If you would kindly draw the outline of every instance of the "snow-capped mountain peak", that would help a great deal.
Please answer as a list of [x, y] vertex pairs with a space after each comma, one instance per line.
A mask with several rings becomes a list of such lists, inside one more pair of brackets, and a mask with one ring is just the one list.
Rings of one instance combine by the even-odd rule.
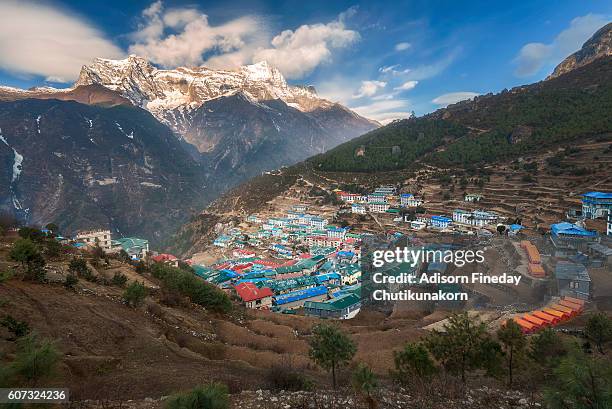
[[314, 100], [301, 105], [300, 99], [308, 98], [316, 100], [323, 104], [328, 102], [319, 99], [313, 89], [288, 85], [280, 71], [265, 61], [241, 67], [235, 70], [214, 70], [203, 67], [180, 67], [173, 69], [158, 69], [144, 58], [131, 55], [124, 60], [114, 60], [99, 58], [95, 59], [92, 64], [83, 67], [75, 86], [81, 85], [98, 84], [120, 93], [134, 104], [149, 110], [154, 113], [183, 106], [192, 109], [201, 106], [204, 102], [241, 91], [249, 93], [258, 101], [276, 99], [291, 103], [297, 108], [306, 111], [312, 108]]

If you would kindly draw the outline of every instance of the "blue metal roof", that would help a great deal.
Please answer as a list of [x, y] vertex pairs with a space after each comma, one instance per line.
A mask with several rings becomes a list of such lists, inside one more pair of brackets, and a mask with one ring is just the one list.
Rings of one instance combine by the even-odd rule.
[[594, 231], [590, 231], [583, 228], [574, 224], [566, 222], [562, 222], [555, 224], [551, 225], [551, 230], [554, 235], [569, 235], [589, 237], [593, 237], [598, 234]]
[[588, 192], [582, 195], [584, 197], [596, 199], [612, 199], [612, 192]]
[[320, 284], [330, 280], [338, 280], [341, 278], [340, 274], [336, 273], [324, 273], [326, 274], [321, 274], [317, 276], [316, 277], [316, 281]]
[[275, 296], [274, 300], [276, 305], [281, 305], [309, 298], [326, 294], [328, 290], [325, 286], [320, 286], [302, 290], [296, 291], [285, 294]]
[[433, 220], [435, 220], [443, 222], [452, 222], [452, 219], [444, 216], [435, 215], [430, 218]]

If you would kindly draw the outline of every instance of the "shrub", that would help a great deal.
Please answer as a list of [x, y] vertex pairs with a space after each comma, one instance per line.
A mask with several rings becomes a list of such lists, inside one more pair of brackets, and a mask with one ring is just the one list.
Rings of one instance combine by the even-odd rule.
[[270, 388], [274, 390], [297, 391], [311, 390], [313, 387], [313, 382], [303, 374], [295, 369], [290, 363], [282, 362], [275, 364], [269, 368], [266, 374], [266, 379]]
[[225, 409], [229, 408], [229, 398], [227, 386], [219, 383], [213, 383], [211, 384], [197, 387], [188, 392], [175, 395], [169, 398], [166, 409]]
[[64, 283], [64, 287], [68, 289], [74, 289], [75, 286], [78, 282], [78, 278], [73, 274], [69, 273], [66, 277]]
[[157, 262], [153, 267], [151, 271], [152, 275], [161, 281], [164, 293], [169, 294], [174, 293], [173, 299], [176, 299], [176, 293], [181, 294], [189, 298], [192, 302], [203, 306], [213, 311], [225, 313], [229, 312], [232, 307], [231, 301], [225, 293], [213, 285], [203, 281], [191, 273], [169, 266]]
[[597, 313], [590, 316], [585, 327], [585, 333], [588, 339], [595, 343], [600, 353], [604, 354], [603, 345], [612, 339], [612, 319], [603, 313]]
[[20, 262], [25, 271], [25, 276], [28, 280], [43, 282], [45, 279], [46, 274], [44, 269], [46, 262], [39, 251], [37, 246], [28, 238], [18, 239], [14, 244], [9, 254], [9, 256], [12, 260]]
[[24, 321], [20, 321], [9, 315], [7, 315], [0, 321], [0, 325], [4, 327], [16, 337], [14, 338], [20, 338], [28, 334], [30, 330], [28, 323]]
[[118, 286], [119, 287], [123, 287], [127, 282], [127, 277], [123, 274], [119, 272], [115, 272], [111, 280], [112, 285]]
[[54, 345], [49, 340], [39, 340], [35, 334], [31, 334], [19, 340], [18, 345], [18, 350], [15, 360], [12, 365], [16, 375], [25, 380], [26, 384], [33, 386], [38, 385], [40, 381], [52, 375], [59, 360], [61, 355]]
[[421, 380], [426, 382], [437, 372], [437, 368], [428, 351], [422, 343], [407, 343], [403, 350], [394, 352], [394, 357], [395, 371], [393, 375], [400, 383], [405, 384], [412, 380]]
[[136, 282], [132, 282], [125, 290], [123, 294], [123, 297], [127, 304], [133, 307], [136, 307], [142, 304], [148, 292], [144, 284]]
[[310, 341], [309, 357], [324, 369], [331, 371], [334, 389], [336, 389], [336, 369], [350, 361], [356, 353], [356, 346], [354, 342], [336, 326], [324, 323], [316, 325], [313, 329], [313, 335]]
[[356, 391], [364, 396], [368, 404], [368, 407], [372, 409], [376, 407], [376, 403], [373, 398], [372, 394], [378, 386], [376, 376], [368, 366], [361, 362], [357, 367], [352, 376], [352, 385]]
[[14, 271], [10, 269], [0, 272], [0, 283], [2, 283], [9, 280], [10, 279], [14, 276]]

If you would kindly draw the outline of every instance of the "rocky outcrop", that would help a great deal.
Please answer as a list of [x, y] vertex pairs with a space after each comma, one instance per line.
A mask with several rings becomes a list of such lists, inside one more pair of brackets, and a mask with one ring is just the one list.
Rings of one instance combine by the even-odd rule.
[[551, 75], [546, 79], [552, 79], [590, 63], [599, 58], [612, 55], [612, 23], [609, 23], [597, 31], [589, 40], [585, 42], [581, 49], [566, 58], [556, 67]]

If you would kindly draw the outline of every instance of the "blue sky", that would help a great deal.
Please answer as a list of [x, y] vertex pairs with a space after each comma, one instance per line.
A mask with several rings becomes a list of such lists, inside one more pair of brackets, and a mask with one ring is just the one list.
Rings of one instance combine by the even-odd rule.
[[46, 85], [66, 87], [77, 77], [80, 66], [95, 57], [121, 58], [130, 53], [146, 56], [158, 66], [171, 68], [180, 65], [206, 65], [215, 68], [229, 68], [265, 59], [280, 69], [290, 82], [313, 84], [324, 97], [340, 102], [371, 118], [386, 121], [414, 113], [421, 115], [463, 98], [541, 80], [566, 56], [575, 50], [600, 27], [611, 20], [612, 4], [608, 1], [398, 1], [221, 1], [127, 1], [107, 0], [35, 2], [31, 1], [1, 0], [0, 7], [3, 23], [0, 27], [0, 84], [19, 87]]

